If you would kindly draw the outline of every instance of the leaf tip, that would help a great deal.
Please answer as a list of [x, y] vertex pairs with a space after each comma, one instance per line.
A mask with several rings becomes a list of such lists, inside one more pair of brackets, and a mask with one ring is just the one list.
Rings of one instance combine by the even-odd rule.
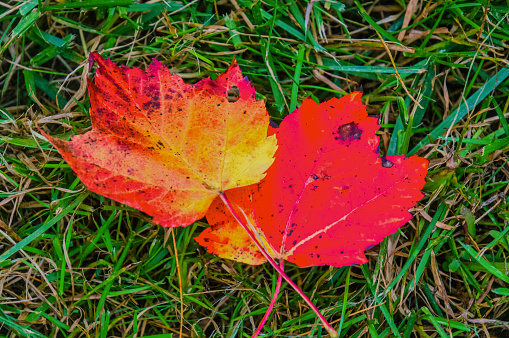
[[103, 58], [99, 53], [91, 52], [89, 55], [89, 69], [92, 69], [94, 63], [96, 63], [100, 66], [104, 65], [106, 61], [112, 62], [108, 59]]
[[351, 93], [347, 96], [350, 98], [351, 102], [357, 101], [362, 103], [362, 99], [363, 93], [362, 91], [355, 91]]
[[92, 69], [96, 57], [100, 57], [100, 55], [96, 53], [92, 52], [89, 55], [88, 62], [89, 60], [89, 70]]

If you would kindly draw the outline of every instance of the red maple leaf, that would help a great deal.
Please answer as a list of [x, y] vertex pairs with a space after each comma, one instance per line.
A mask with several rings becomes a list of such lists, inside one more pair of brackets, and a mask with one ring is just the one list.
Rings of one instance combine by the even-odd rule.
[[[409, 211], [423, 196], [421, 191], [427, 171], [428, 161], [417, 156], [406, 158], [402, 155], [379, 157], [379, 137], [374, 134], [380, 128], [376, 118], [369, 117], [362, 102], [360, 93], [353, 93], [340, 99], [333, 99], [319, 105], [310, 99], [306, 100], [298, 110], [284, 118], [277, 132], [279, 146], [274, 164], [270, 167], [265, 178], [258, 185], [230, 190], [226, 195], [239, 214], [244, 213], [251, 225], [251, 229], [273, 258], [285, 259], [302, 267], [314, 265], [329, 265], [339, 267], [356, 263], [361, 264], [367, 262], [363, 250], [378, 243], [386, 236], [394, 232], [411, 218]], [[264, 263], [265, 259], [247, 236], [236, 236], [235, 244], [230, 241], [231, 234], [241, 234], [239, 226], [221, 200], [216, 199], [207, 213], [207, 218], [212, 226], [196, 238], [198, 242], [220, 256], [254, 264]]]

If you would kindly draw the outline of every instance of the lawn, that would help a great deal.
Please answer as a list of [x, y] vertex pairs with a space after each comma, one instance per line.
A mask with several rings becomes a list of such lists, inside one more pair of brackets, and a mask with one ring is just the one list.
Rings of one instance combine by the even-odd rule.
[[[185, 228], [163, 228], [142, 212], [89, 191], [40, 131], [64, 139], [91, 130], [87, 82], [96, 71], [87, 58], [94, 51], [118, 64], [146, 69], [155, 58], [190, 84], [225, 71], [234, 57], [266, 106], [273, 121], [279, 123], [308, 97], [320, 102], [361, 89], [369, 114], [380, 115], [381, 154], [421, 155], [430, 161], [424, 198], [411, 211], [414, 217], [403, 227], [366, 252], [367, 264], [341, 267], [298, 267], [288, 262], [284, 269], [343, 337], [509, 337], [509, 163], [509, 61], [509, 7], [505, 1], [376, 1], [216, 0], [173, 1], [91, 0], [0, 1], [0, 337], [153, 337], [251, 337], [269, 306], [279, 274], [268, 264], [252, 266], [213, 256], [193, 239], [209, 226], [204, 218]], [[275, 306], [259, 337], [328, 337], [320, 321], [288, 283], [283, 281]]]

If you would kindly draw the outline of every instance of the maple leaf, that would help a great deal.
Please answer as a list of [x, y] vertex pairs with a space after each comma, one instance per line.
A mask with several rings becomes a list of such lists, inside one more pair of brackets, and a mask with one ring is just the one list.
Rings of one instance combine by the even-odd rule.
[[[314, 265], [329, 265], [339, 267], [356, 263], [361, 264], [367, 261], [363, 251], [397, 230], [411, 218], [409, 211], [423, 196], [421, 190], [425, 183], [428, 161], [419, 157], [391, 156], [379, 157], [379, 137], [374, 134], [379, 128], [376, 118], [368, 116], [360, 94], [356, 92], [339, 99], [332, 99], [319, 105], [310, 99], [306, 100], [299, 109], [284, 119], [277, 132], [279, 146], [274, 164], [267, 172], [267, 176], [257, 185], [230, 190], [225, 194], [237, 213], [246, 216], [253, 232], [268, 253], [274, 258], [285, 259], [302, 267]], [[229, 234], [240, 233], [240, 227], [221, 200], [216, 199], [206, 215], [211, 226], [195, 239], [210, 251], [224, 258], [229, 258], [252, 264], [260, 264], [266, 261], [247, 236], [234, 242], [229, 241]]]
[[255, 91], [234, 60], [226, 72], [218, 76], [216, 80], [204, 79], [193, 86], [184, 83], [181, 77], [172, 73], [155, 59], [145, 72], [137, 68], [120, 67], [94, 53], [90, 56], [99, 64], [93, 83], [89, 81], [90, 111], [93, 130], [81, 135], [75, 136], [68, 142], [45, 135], [90, 190], [143, 211], [154, 217], [154, 222], [166, 226], [185, 226], [203, 217], [210, 204], [219, 193], [232, 188], [254, 184], [260, 181], [268, 167], [272, 164], [277, 146], [275, 136], [267, 137], [269, 118], [263, 102], [255, 100]]

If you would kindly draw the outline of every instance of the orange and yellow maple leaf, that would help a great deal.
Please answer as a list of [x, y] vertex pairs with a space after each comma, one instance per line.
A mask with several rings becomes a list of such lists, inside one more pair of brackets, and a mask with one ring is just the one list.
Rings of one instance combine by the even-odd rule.
[[[275, 136], [267, 137], [269, 118], [263, 102], [255, 99], [255, 91], [234, 61], [227, 71], [214, 80], [208, 78], [190, 86], [155, 59], [146, 71], [136, 68], [120, 67], [96, 54], [91, 54], [92, 59], [99, 65], [93, 83], [89, 81], [90, 109], [93, 130], [65, 141], [45, 135], [90, 190], [143, 211], [154, 217], [154, 222], [166, 226], [185, 226], [204, 216], [211, 203], [218, 194], [229, 189], [257, 183], [264, 177], [264, 173], [274, 160], [273, 156], [277, 148]], [[239, 95], [232, 100], [228, 100], [228, 91], [232, 89]]]

